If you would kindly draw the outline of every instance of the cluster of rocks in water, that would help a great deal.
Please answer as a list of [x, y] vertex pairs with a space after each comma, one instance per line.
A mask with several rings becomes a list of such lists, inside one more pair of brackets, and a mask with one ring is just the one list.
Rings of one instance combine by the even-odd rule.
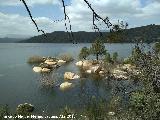
[[[136, 70], [136, 67], [130, 64], [119, 64], [115, 66], [111, 69], [108, 71], [104, 68], [103, 63], [102, 61], [90, 60], [86, 60], [82, 61], [79, 61], [75, 63], [75, 65], [83, 70], [87, 74], [94, 74], [99, 75], [103, 77], [108, 77], [108, 73], [115, 79], [120, 80], [127, 80], [128, 78], [128, 74], [130, 73], [135, 74], [139, 74], [139, 72], [140, 71]], [[67, 61], [60, 59], [48, 57], [48, 58], [43, 57], [43, 62], [39, 64], [39, 66], [32, 67], [34, 72], [43, 73], [48, 73], [57, 68], [61, 66], [66, 63], [67, 63]], [[64, 75], [64, 80], [72, 80], [79, 79], [80, 77], [79, 75], [71, 72], [65, 72]], [[59, 86], [61, 90], [68, 89], [66, 88], [70, 88], [74, 85], [70, 82], [66, 81]]]
[[44, 60], [45, 61], [39, 64], [41, 65], [33, 67], [33, 71], [39, 73], [43, 73], [50, 72], [54, 69], [57, 68], [66, 63], [66, 61], [54, 58], [50, 58], [50, 57], [47, 58], [43, 57]]
[[76, 64], [76, 66], [81, 67], [86, 73], [90, 74], [94, 73], [92, 74], [101, 74], [101, 75], [105, 73], [104, 68], [98, 63], [100, 62], [88, 60], [83, 60], [85, 61], [78, 61]]
[[129, 75], [130, 73], [136, 75], [138, 75], [140, 73], [138, 69], [137, 70], [136, 66], [129, 64], [118, 64], [113, 66], [115, 67], [111, 68], [104, 68], [108, 66], [103, 65], [103, 61], [97, 61], [83, 60], [85, 61], [80, 61], [76, 63], [76, 66], [78, 66], [82, 68], [85, 72], [85, 73], [92, 74], [97, 74], [101, 76], [105, 76], [106, 78], [110, 75], [113, 78], [117, 80], [125, 80], [129, 79]]

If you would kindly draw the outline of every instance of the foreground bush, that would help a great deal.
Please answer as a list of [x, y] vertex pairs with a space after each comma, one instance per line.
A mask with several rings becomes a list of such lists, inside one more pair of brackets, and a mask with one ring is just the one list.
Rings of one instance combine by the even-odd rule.
[[4, 105], [6, 106], [0, 106], [0, 120], [8, 120], [3, 117], [6, 116], [10, 115], [10, 114], [9, 110], [8, 105]]
[[33, 56], [29, 58], [27, 62], [31, 64], [35, 63], [39, 63], [44, 62], [44, 58], [39, 56]]
[[34, 108], [33, 105], [26, 103], [24, 104], [22, 104], [18, 105], [17, 110], [16, 110], [19, 115], [29, 115], [32, 111], [33, 113]]
[[160, 42], [156, 42], [153, 47], [153, 49], [157, 54], [160, 53]]

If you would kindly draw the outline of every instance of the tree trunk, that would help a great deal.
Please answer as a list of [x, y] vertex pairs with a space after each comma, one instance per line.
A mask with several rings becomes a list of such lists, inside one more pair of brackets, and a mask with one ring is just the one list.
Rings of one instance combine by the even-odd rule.
[[96, 58], [98, 62], [99, 57], [98, 59], [99, 54], [96, 54]]

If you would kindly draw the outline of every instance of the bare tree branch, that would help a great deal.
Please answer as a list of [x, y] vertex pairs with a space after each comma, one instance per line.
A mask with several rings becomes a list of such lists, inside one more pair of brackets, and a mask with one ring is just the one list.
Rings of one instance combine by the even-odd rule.
[[[88, 5], [88, 8], [92, 11], [93, 15], [93, 30], [94, 28], [96, 32], [96, 29], [100, 34], [101, 37], [102, 35], [102, 33], [101, 33], [99, 28], [97, 24], [94, 22], [98, 21], [102, 21], [106, 26], [106, 28], [110, 28], [110, 31], [114, 31], [113, 30], [115, 26], [114, 24], [113, 26], [111, 22], [110, 22], [108, 17], [104, 18], [102, 18], [99, 14], [98, 15], [92, 7], [90, 3], [86, 0], [83, 1]], [[58, 22], [64, 20], [65, 20], [65, 28], [67, 32], [68, 34], [69, 32], [69, 39], [70, 37], [73, 43], [75, 42], [74, 37], [72, 30], [71, 20], [70, 19], [66, 12], [66, 6], [64, 0], [61, 0], [63, 8], [64, 15], [64, 19], [60, 20], [55, 20], [52, 22]], [[20, 0], [24, 5], [32, 21], [36, 27], [37, 31], [40, 32], [41, 32], [46, 36], [45, 32], [43, 30], [39, 29], [39, 28], [36, 22], [33, 18], [31, 13], [25, 1], [26, 0]], [[127, 22], [126, 24], [126, 28], [128, 26]], [[69, 26], [66, 25], [69, 24]]]
[[109, 28], [112, 26], [111, 22], [110, 22], [108, 17], [107, 16], [104, 20], [100, 15], [98, 15], [92, 7], [90, 3], [86, 0], [83, 1], [88, 5], [89, 9], [93, 12], [93, 23], [94, 29], [96, 29], [100, 32], [99, 28], [98, 27], [95, 23], [95, 20], [99, 20], [98, 21], [100, 20], [106, 24], [108, 29]]
[[75, 42], [73, 40], [74, 38], [72, 30], [71, 22], [69, 17], [66, 12], [66, 8], [64, 0], [60, 0], [62, 1], [64, 15], [65, 21], [65, 27], [67, 32], [68, 32], [67, 21], [68, 19], [69, 26], [70, 36], [69, 36], [72, 40], [73, 44]]
[[26, 0], [21, 0], [19, 1], [23, 1], [22, 2], [24, 5], [32, 21], [36, 27], [37, 31], [40, 32], [41, 32], [47, 37], [45, 33], [41, 28], [40, 30], [36, 22], [33, 18], [31, 13], [25, 1]]

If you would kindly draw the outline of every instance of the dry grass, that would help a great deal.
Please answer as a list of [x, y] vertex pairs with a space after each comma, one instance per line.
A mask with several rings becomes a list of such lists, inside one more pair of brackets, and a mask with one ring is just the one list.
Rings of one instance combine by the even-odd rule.
[[40, 63], [44, 62], [44, 58], [39, 56], [33, 56], [29, 58], [27, 62], [28, 63], [32, 64], [36, 63]]
[[59, 59], [61, 59], [67, 62], [69, 62], [73, 61], [73, 57], [69, 54], [63, 54], [59, 56]]

